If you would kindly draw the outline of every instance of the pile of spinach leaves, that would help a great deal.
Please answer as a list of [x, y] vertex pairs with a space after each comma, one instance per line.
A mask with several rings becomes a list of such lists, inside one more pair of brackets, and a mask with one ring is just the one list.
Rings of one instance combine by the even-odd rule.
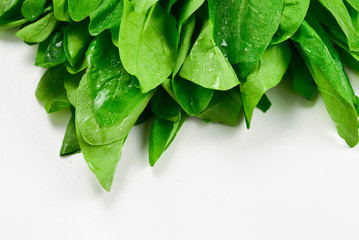
[[358, 125], [358, 99], [344, 70], [344, 64], [359, 72], [359, 0], [43, 0], [1, 0], [0, 5], [0, 29], [20, 27], [16, 35], [30, 45], [38, 44], [38, 51], [34, 65], [48, 69], [40, 81], [36, 90], [36, 96], [44, 105], [47, 112], [52, 113], [67, 108], [71, 109], [72, 115], [65, 134], [60, 154], [65, 155], [81, 152], [89, 166], [105, 190], [110, 191], [117, 164], [120, 158], [123, 145], [132, 127], [151, 120], [152, 127], [149, 139], [149, 162], [152, 167], [174, 139], [187, 117], [197, 117], [208, 122], [215, 122], [233, 126], [237, 125], [239, 116], [243, 113], [249, 129], [255, 107], [265, 112], [272, 106], [266, 92], [280, 83], [284, 75], [291, 77], [293, 89], [310, 100], [315, 92], [321, 93], [330, 116], [336, 124], [338, 133], [351, 148], [359, 142]]

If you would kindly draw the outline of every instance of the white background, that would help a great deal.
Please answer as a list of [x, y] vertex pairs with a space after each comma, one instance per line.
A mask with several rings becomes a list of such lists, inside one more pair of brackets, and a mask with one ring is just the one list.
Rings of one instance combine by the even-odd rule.
[[[154, 239], [158, 240], [209, 239], [284, 239], [316, 239], [359, 239], [359, 147], [351, 149], [339, 138], [320, 97], [311, 103], [290, 91], [284, 83], [268, 93], [274, 105], [266, 115], [256, 110], [253, 118], [252, 127], [248, 132], [242, 122], [238, 128], [207, 124], [199, 120], [189, 119], [170, 148], [153, 168], [149, 167], [147, 149], [148, 126], [133, 129], [125, 145], [111, 193], [102, 190], [80, 154], [62, 159], [58, 155], [69, 116], [68, 110], [48, 116], [40, 103], [35, 99], [34, 92], [43, 70], [33, 66], [37, 47], [29, 47], [13, 36], [13, 32], [2, 32], [0, 39], [0, 239], [57, 239], [61, 240], [94, 239]], [[350, 74], [354, 88], [359, 89], [359, 77]]]

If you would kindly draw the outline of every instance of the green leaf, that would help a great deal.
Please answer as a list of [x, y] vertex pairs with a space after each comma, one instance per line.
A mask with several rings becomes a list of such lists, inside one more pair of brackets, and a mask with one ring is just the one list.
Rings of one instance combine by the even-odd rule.
[[36, 58], [35, 65], [38, 66], [46, 68], [54, 67], [55, 66], [65, 62], [67, 60], [66, 57], [63, 42], [63, 34], [60, 30], [46, 40], [40, 43], [39, 46]]
[[117, 47], [113, 45], [109, 31], [98, 36], [92, 43], [87, 54], [88, 56], [88, 77], [91, 93], [94, 113], [99, 126], [104, 127], [113, 125], [126, 119], [138, 105], [141, 105], [144, 100], [148, 97], [149, 93], [143, 93], [133, 85], [133, 76], [129, 75], [122, 66]]
[[45, 109], [48, 113], [52, 113], [69, 107], [70, 103], [67, 98], [66, 91], [64, 87], [64, 76], [66, 71], [63, 66], [56, 66], [58, 67], [51, 68], [47, 70], [41, 79], [37, 87], [35, 94], [38, 100], [45, 104]]
[[155, 4], [160, 0], [132, 0], [131, 3], [133, 4], [134, 8], [134, 10], [138, 13], [144, 13], [148, 11], [148, 10]]
[[203, 112], [198, 115], [198, 117], [208, 122], [214, 122], [219, 123], [230, 126], [234, 126], [237, 124], [239, 115], [242, 109], [242, 101], [239, 89], [235, 88], [228, 91], [222, 92], [224, 91], [215, 91], [215, 92], [210, 102], [207, 107]]
[[303, 57], [307, 65], [310, 70], [319, 90], [322, 94], [325, 104], [330, 116], [336, 124], [338, 133], [347, 143], [350, 147], [354, 147], [358, 142], [359, 140], [357, 111], [354, 105], [355, 97], [343, 68], [332, 55], [327, 46], [322, 40], [320, 36], [312, 29], [306, 21], [304, 21], [299, 30], [292, 38], [297, 44], [296, 45]]
[[181, 110], [177, 102], [175, 102], [165, 90], [161, 87], [160, 86], [157, 90], [150, 103], [150, 106], [152, 111], [156, 116], [169, 121], [175, 122], [179, 121], [180, 115]]
[[293, 89], [298, 93], [302, 95], [308, 99], [309, 100], [312, 98], [315, 88], [314, 84], [313, 79], [310, 72], [302, 59], [297, 51], [296, 51], [292, 53], [297, 53], [292, 55], [291, 65], [290, 69], [291, 69], [293, 85]]
[[64, 47], [66, 56], [70, 64], [73, 66], [78, 62], [82, 55], [87, 49], [91, 41], [91, 37], [89, 33], [87, 28], [88, 24], [88, 21], [83, 21], [79, 23], [72, 23], [67, 26], [64, 32]]
[[172, 78], [174, 78], [177, 74], [184, 63], [191, 49], [192, 45], [192, 37], [195, 30], [196, 23], [196, 19], [195, 15], [189, 19], [183, 26], [183, 30], [181, 32], [181, 36], [180, 47], [179, 49], [177, 58], [175, 62], [174, 69], [172, 74]]
[[82, 137], [85, 141], [91, 145], [104, 145], [113, 143], [122, 139], [126, 137], [135, 123], [138, 118], [145, 108], [153, 95], [153, 92], [149, 93], [145, 99], [140, 103], [136, 106], [133, 106], [132, 112], [125, 118], [120, 122], [108, 127], [100, 127], [97, 122], [93, 108], [91, 93], [89, 86], [87, 73], [82, 78], [78, 89], [77, 94], [76, 119], [79, 131]]
[[180, 11], [180, 15], [178, 23], [179, 27], [179, 32], [181, 32], [182, 25], [193, 15], [196, 11], [197, 10], [203, 5], [204, 1], [205, 0], [184, 0]]
[[83, 155], [91, 171], [94, 173], [102, 187], [109, 192], [111, 189], [112, 184], [116, 169], [122, 153], [122, 148], [125, 141], [126, 137], [110, 144], [102, 145], [97, 146], [88, 144], [83, 138], [79, 130], [77, 119], [76, 124], [77, 135], [80, 147]]
[[71, 118], [69, 121], [62, 144], [60, 152], [60, 156], [64, 156], [73, 154], [77, 153], [81, 151], [77, 136], [75, 123], [75, 119], [74, 110], [72, 111], [73, 113]]
[[282, 42], [288, 39], [297, 31], [305, 17], [309, 7], [310, 0], [283, 0], [283, 11], [280, 20], [279, 28], [278, 29], [272, 40], [272, 44], [277, 44]]
[[[359, 51], [359, 27], [357, 23], [353, 23], [350, 15], [345, 5], [342, 0], [319, 0], [320, 4], [325, 7], [325, 9], [329, 11], [332, 16], [328, 17], [327, 18], [328, 14], [323, 11], [317, 11], [316, 16], [323, 15], [319, 19], [323, 24], [327, 26], [327, 25], [335, 27], [332, 23], [336, 21], [339, 26], [344, 33], [346, 37], [347, 42], [351, 51]], [[318, 6], [317, 0], [313, 0], [314, 6]], [[333, 20], [333, 16], [334, 18], [335, 20]]]
[[27, 20], [32, 21], [36, 20], [43, 12], [45, 8], [46, 0], [25, 0], [23, 3], [21, 11], [23, 15]]
[[83, 20], [90, 15], [90, 13], [94, 11], [101, 2], [103, 0], [68, 0], [68, 7], [71, 18], [76, 22], [79, 22]]
[[88, 63], [85, 52], [82, 55], [75, 65], [73, 67], [69, 62], [65, 62], [64, 64], [68, 72], [72, 74], [76, 74], [81, 72], [87, 68], [88, 67]]
[[28, 25], [17, 32], [16, 35], [26, 42], [33, 43], [39, 43], [44, 41], [50, 36], [56, 25], [57, 21], [52, 11], [52, 13], [48, 14], [39, 20], [29, 25]]
[[187, 116], [180, 113], [179, 111], [179, 120], [175, 122], [170, 121], [163, 119], [159, 117], [155, 117], [152, 125], [149, 142], [149, 160], [150, 166], [154, 166], [163, 153], [170, 145], [173, 141], [184, 122]]
[[68, 0], [53, 0], [54, 14], [56, 19], [60, 21], [71, 22], [71, 19], [68, 6]]
[[79, 86], [79, 84], [84, 74], [83, 72], [79, 72], [81, 73], [74, 74], [66, 73], [64, 79], [64, 86], [66, 90], [67, 97], [70, 103], [75, 107], [77, 106], [77, 90]]
[[288, 67], [291, 59], [291, 54], [289, 46], [287, 42], [276, 45], [274, 45], [268, 48], [263, 55], [259, 63], [252, 70], [247, 77], [245, 82], [241, 86], [241, 91], [243, 102], [243, 107], [246, 118], [247, 128], [250, 128], [250, 124], [255, 107], [256, 107], [264, 94], [270, 89], [276, 86], [280, 82]]
[[178, 40], [178, 36], [176, 28], [176, 22], [173, 16], [165, 12], [159, 4], [154, 5], [147, 13], [137, 13], [134, 9], [133, 5], [128, 0], [124, 0], [124, 13], [121, 23], [119, 41], [119, 49], [122, 63], [128, 73], [137, 76], [142, 91], [147, 92], [153, 89], [165, 81], [172, 72], [177, 54]]
[[23, 17], [21, 13], [21, 9], [23, 1], [24, 0], [1, 0], [0, 3], [0, 25], [3, 25], [8, 23], [11, 22], [22, 19]]
[[214, 92], [214, 90], [204, 88], [198, 85], [179, 77], [174, 78], [172, 83], [173, 87], [175, 93], [179, 103], [183, 109], [188, 115], [193, 116], [197, 115], [205, 109], [211, 100]]
[[264, 5], [263, 0], [223, 0], [219, 1], [215, 0], [208, 0], [210, 17], [214, 24], [214, 40], [217, 45], [231, 64], [238, 64], [237, 68], [240, 79], [245, 77], [259, 60], [267, 47], [270, 43], [273, 36], [279, 27], [280, 19], [283, 7], [283, 0], [267, 0]]
[[205, 88], [219, 90], [228, 90], [240, 84], [239, 81], [231, 65], [226, 59], [219, 48], [215, 44], [213, 40], [213, 26], [211, 22], [207, 21], [193, 47], [190, 53], [186, 59], [178, 75], [188, 80]]
[[95, 36], [101, 33], [105, 30], [108, 29], [114, 29], [118, 30], [120, 26], [123, 10], [123, 1], [121, 0], [103, 0], [103, 1], [95, 11], [94, 11], [90, 14], [90, 18], [89, 31], [91, 35]]
[[357, 11], [359, 12], [359, 1], [357, 0], [344, 0], [347, 2]]

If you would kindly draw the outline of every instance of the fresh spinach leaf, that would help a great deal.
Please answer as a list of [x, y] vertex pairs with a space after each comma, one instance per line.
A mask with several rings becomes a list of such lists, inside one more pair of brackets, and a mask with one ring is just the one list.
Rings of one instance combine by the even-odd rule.
[[21, 13], [21, 8], [24, 0], [4, 0], [0, 1], [0, 25], [7, 24], [10, 22], [14, 22], [14, 21], [22, 19], [23, 17]]
[[23, 15], [27, 20], [32, 21], [33, 21], [40, 17], [43, 12], [45, 8], [46, 0], [25, 0], [23, 3], [21, 11]]
[[203, 28], [190, 53], [186, 59], [178, 75], [188, 80], [205, 88], [217, 90], [228, 90], [240, 84], [239, 81], [232, 67], [220, 50], [218, 46], [216, 46], [213, 40], [213, 24], [208, 20]]
[[73, 66], [78, 62], [82, 55], [87, 49], [91, 41], [91, 37], [87, 29], [88, 23], [87, 21], [83, 21], [79, 23], [72, 23], [68, 25], [64, 31], [64, 45], [65, 53], [69, 63]]
[[257, 63], [270, 43], [279, 26], [283, 5], [283, 0], [269, 0], [264, 2], [261, 0], [224, 0], [220, 1], [214, 0], [208, 0], [210, 17], [214, 24], [214, 40], [217, 45], [231, 64], [238, 64], [236, 68], [240, 79], [243, 79]]
[[170, 145], [173, 141], [184, 122], [186, 118], [186, 115], [179, 112], [179, 120], [175, 122], [166, 120], [159, 117], [155, 117], [152, 125], [149, 142], [149, 160], [150, 166], [154, 166], [163, 153]]
[[46, 40], [40, 43], [36, 57], [35, 65], [38, 66], [46, 68], [54, 67], [55, 66], [65, 62], [67, 59], [65, 53], [63, 42], [63, 33], [60, 31], [58, 31], [55, 33], [50, 37]]
[[145, 99], [136, 106], [133, 106], [132, 112], [125, 118], [121, 121], [111, 126], [105, 127], [100, 127], [96, 120], [95, 114], [93, 110], [93, 106], [91, 92], [89, 85], [88, 76], [89, 75], [85, 74], [82, 79], [78, 88], [77, 93], [76, 119], [79, 131], [82, 137], [88, 144], [93, 145], [104, 145], [113, 143], [122, 139], [126, 137], [135, 123], [138, 118], [145, 108], [153, 95], [153, 92], [149, 93]]
[[65, 67], [61, 65], [48, 69], [41, 79], [36, 89], [35, 96], [36, 94], [37, 99], [45, 104], [45, 109], [48, 113], [52, 113], [69, 107], [70, 103], [67, 98], [66, 91], [64, 85], [64, 77], [66, 72]]
[[144, 13], [148, 11], [152, 6], [156, 4], [159, 0], [132, 0], [131, 3], [133, 4], [134, 8], [134, 10], [138, 13]]
[[72, 115], [70, 120], [69, 121], [62, 144], [60, 152], [60, 156], [64, 156], [73, 154], [78, 153], [81, 151], [77, 136], [76, 130], [75, 121], [74, 109], [72, 109]]
[[321, 92], [329, 114], [335, 123], [337, 127], [338, 134], [346, 141], [349, 146], [354, 147], [359, 142], [358, 125], [358, 118], [356, 109], [354, 105], [355, 98], [346, 76], [343, 67], [338, 65], [338, 62], [335, 60], [325, 44], [320, 37], [309, 25], [305, 20], [299, 30], [292, 38], [297, 43], [296, 45], [303, 57], [307, 65], [310, 70], [315, 81], [318, 86], [318, 90]]
[[277, 44], [282, 42], [288, 39], [297, 31], [305, 17], [309, 6], [310, 0], [283, 0], [283, 11], [280, 20], [279, 28], [278, 29], [272, 40], [272, 44]]
[[96, 10], [93, 11], [90, 15], [89, 31], [91, 35], [95, 36], [103, 32], [104, 30], [109, 29], [116, 29], [118, 33], [120, 27], [123, 10], [123, 1], [121, 0], [103, 0], [103, 1]]
[[92, 43], [87, 54], [88, 62], [88, 77], [92, 98], [94, 114], [99, 125], [102, 127], [110, 126], [125, 120], [132, 112], [134, 108], [139, 105], [148, 97], [149, 93], [143, 93], [133, 85], [133, 77], [126, 72], [122, 65], [117, 48], [112, 44], [111, 35], [107, 32], [98, 36]]
[[54, 13], [55, 17], [57, 20], [67, 22], [71, 22], [72, 20], [69, 11], [68, 4], [68, 0], [53, 0]]
[[302, 58], [298, 55], [297, 51], [293, 50], [291, 51], [295, 51], [293, 55], [292, 56], [290, 67], [292, 75], [293, 89], [298, 93], [305, 97], [309, 100], [312, 99], [313, 93], [316, 87], [314, 85], [313, 79], [310, 72]]
[[192, 45], [192, 37], [195, 29], [196, 23], [196, 18], [194, 14], [183, 26], [183, 30], [181, 32], [180, 46], [176, 60], [174, 65], [174, 69], [172, 74], [172, 78], [174, 78], [177, 74], [184, 63], [191, 49]]
[[180, 115], [181, 110], [177, 102], [173, 100], [167, 92], [161, 87], [160, 86], [157, 90], [150, 103], [150, 106], [152, 111], [156, 116], [169, 121], [175, 122], [179, 121]]
[[68, 0], [68, 5], [69, 13], [71, 17], [75, 22], [79, 22], [83, 20], [90, 15], [90, 13], [94, 11], [101, 2], [103, 0]]
[[67, 97], [70, 103], [75, 107], [77, 106], [77, 90], [79, 86], [79, 84], [84, 74], [83, 72], [79, 72], [81, 73], [74, 74], [66, 73], [64, 79], [64, 86], [66, 90]]
[[130, 74], [134, 75], [138, 78], [142, 92], [147, 92], [153, 89], [165, 81], [172, 72], [177, 54], [178, 42], [178, 37], [175, 18], [169, 14], [158, 4], [151, 7], [147, 13], [138, 13], [134, 10], [134, 6], [128, 0], [124, 0], [124, 11], [120, 29], [119, 42], [119, 49], [122, 63], [125, 68]]
[[110, 191], [117, 166], [121, 156], [122, 152], [123, 145], [126, 139], [126, 137], [112, 143], [104, 145], [91, 145], [84, 140], [79, 130], [78, 121], [76, 120], [76, 127], [77, 135], [80, 147], [83, 155], [91, 171], [94, 173], [102, 187], [107, 191]]
[[33, 43], [39, 43], [44, 41], [49, 37], [56, 26], [57, 22], [53, 12], [51, 12], [39, 20], [35, 22], [28, 25], [17, 32], [16, 35], [26, 42]]
[[197, 10], [202, 6], [205, 1], [203, 0], [184, 0], [181, 9], [181, 11], [178, 23], [179, 27], [179, 32], [181, 32], [182, 26], [196, 11]]
[[219, 123], [230, 126], [234, 126], [238, 123], [238, 119], [242, 108], [242, 101], [239, 89], [235, 88], [228, 91], [222, 92], [224, 91], [215, 91], [213, 96], [210, 102], [207, 107], [203, 112], [198, 115], [198, 117], [208, 122], [214, 122]]
[[255, 107], [256, 107], [264, 94], [270, 89], [276, 86], [280, 82], [288, 67], [291, 59], [291, 54], [289, 46], [287, 42], [276, 45], [274, 45], [268, 48], [263, 55], [260, 61], [250, 73], [247, 77], [245, 82], [240, 86], [243, 102], [243, 107], [246, 119], [247, 128], [250, 128], [250, 124]]
[[196, 116], [204, 110], [207, 106], [211, 100], [213, 95], [214, 91], [213, 89], [207, 89], [195, 84], [180, 77], [175, 77], [172, 82], [173, 88], [177, 98], [180, 105], [187, 114], [191, 116]]

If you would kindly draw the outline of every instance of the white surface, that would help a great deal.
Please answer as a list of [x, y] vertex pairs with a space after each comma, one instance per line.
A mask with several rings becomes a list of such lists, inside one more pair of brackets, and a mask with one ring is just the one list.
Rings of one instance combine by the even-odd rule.
[[[247, 131], [243, 123], [237, 128], [206, 124], [197, 120], [187, 121], [175, 141], [153, 169], [148, 166], [146, 128], [135, 128], [127, 139], [111, 193], [102, 190], [80, 155], [61, 159], [58, 154], [69, 115], [67, 111], [48, 116], [34, 97], [34, 92], [42, 70], [33, 66], [36, 48], [27, 46], [7, 33], [0, 33], [0, 137], [0, 239], [57, 239], [62, 240], [91, 239], [154, 239], [158, 240], [209, 239], [272, 239], [299, 240], [336, 239], [357, 240], [359, 236], [359, 148], [350, 149], [338, 136], [320, 98], [313, 104], [287, 90], [283, 84], [269, 93], [274, 107], [266, 114], [255, 111], [251, 130]], [[358, 90], [359, 78], [351, 75], [354, 84]]]

